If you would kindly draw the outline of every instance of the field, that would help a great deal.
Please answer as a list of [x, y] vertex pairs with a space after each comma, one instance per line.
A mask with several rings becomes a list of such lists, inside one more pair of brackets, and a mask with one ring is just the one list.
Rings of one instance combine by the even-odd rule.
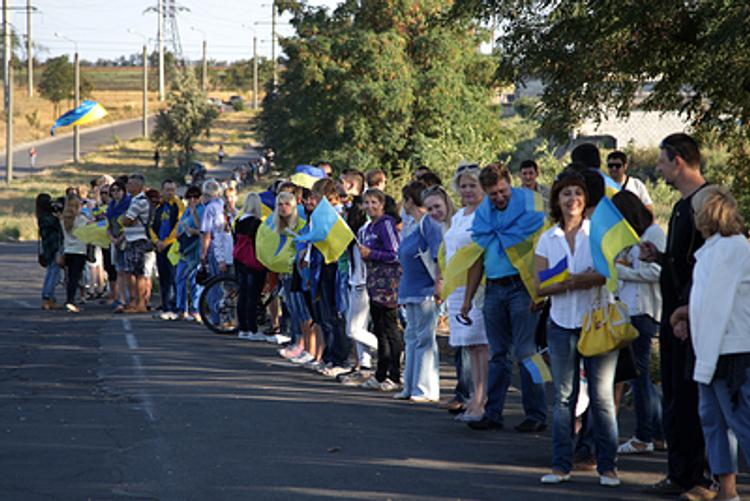
[[[162, 180], [168, 178], [176, 178], [178, 169], [168, 166], [158, 169], [153, 168], [153, 145], [150, 140], [137, 139], [100, 148], [97, 152], [84, 157], [80, 165], [70, 164], [46, 170], [38, 174], [19, 179], [10, 188], [4, 187], [0, 190], [0, 241], [15, 240], [36, 240], [36, 224], [34, 216], [34, 199], [38, 193], [46, 192], [55, 197], [62, 196], [66, 187], [87, 183], [92, 179], [105, 174], [116, 176], [138, 171], [145, 175], [150, 186], [158, 187]], [[226, 152], [230, 156], [250, 146], [252, 142], [249, 121], [254, 112], [248, 111], [222, 114], [212, 129], [210, 138], [205, 138], [196, 145], [197, 158], [209, 164], [213, 162], [219, 144], [223, 144]]]

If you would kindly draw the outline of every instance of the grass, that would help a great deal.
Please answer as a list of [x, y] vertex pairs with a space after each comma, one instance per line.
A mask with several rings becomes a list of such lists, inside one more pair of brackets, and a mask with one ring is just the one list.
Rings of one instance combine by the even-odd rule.
[[[71, 163], [45, 170], [37, 174], [19, 179], [10, 186], [0, 190], [0, 241], [33, 240], [37, 238], [37, 228], [34, 213], [34, 201], [37, 194], [44, 192], [49, 193], [54, 197], [62, 196], [67, 187], [88, 184], [91, 179], [108, 174], [114, 177], [135, 172], [144, 173], [148, 185], [158, 187], [163, 179], [176, 178], [177, 170], [175, 166], [166, 166], [155, 170], [153, 164], [154, 144], [142, 138], [101, 147], [95, 152], [85, 156], [82, 163], [78, 165]], [[253, 111], [223, 114], [216, 122], [209, 138], [202, 139], [196, 146], [197, 158], [211, 165], [214, 161], [219, 144], [223, 144], [225, 150], [229, 156], [251, 146], [253, 139], [249, 123]]]

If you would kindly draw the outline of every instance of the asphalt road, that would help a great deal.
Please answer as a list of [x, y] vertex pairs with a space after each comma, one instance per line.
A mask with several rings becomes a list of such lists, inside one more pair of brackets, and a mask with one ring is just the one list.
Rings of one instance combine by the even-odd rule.
[[[69, 134], [54, 138], [47, 142], [35, 146], [38, 153], [34, 170], [30, 167], [29, 148], [14, 149], [13, 158], [13, 170], [14, 176], [23, 176], [51, 166], [61, 165], [73, 159], [73, 135]], [[111, 144], [116, 136], [122, 140], [127, 140], [141, 136], [142, 132], [142, 122], [140, 118], [103, 127], [93, 130], [81, 130], [80, 149], [82, 156], [95, 150], [102, 145]], [[5, 150], [0, 158], [0, 175], [4, 180], [6, 173]], [[151, 117], [149, 124], [153, 126], [154, 121]]]
[[[111, 314], [104, 305], [88, 304], [80, 315], [39, 310], [42, 270], [35, 263], [35, 243], [0, 245], [0, 500], [122, 500], [393, 499], [416, 500], [478, 499], [495, 500], [603, 500], [658, 499], [641, 493], [641, 486], [658, 480], [666, 462], [664, 454], [620, 458], [619, 466], [624, 485], [616, 490], [599, 487], [595, 473], [577, 473], [572, 482], [559, 486], [542, 486], [538, 481], [550, 462], [550, 434], [522, 435], [512, 431], [476, 432], [451, 420], [448, 414], [433, 407], [397, 402], [388, 396], [346, 387], [283, 362], [273, 347], [210, 334], [205, 328], [187, 323], [157, 321], [145, 315], [123, 317]], [[520, 397], [514, 390], [508, 398], [507, 427], [521, 421]], [[621, 436], [627, 437], [632, 430], [632, 410], [623, 410]], [[444, 396], [454, 382], [444, 364]]]

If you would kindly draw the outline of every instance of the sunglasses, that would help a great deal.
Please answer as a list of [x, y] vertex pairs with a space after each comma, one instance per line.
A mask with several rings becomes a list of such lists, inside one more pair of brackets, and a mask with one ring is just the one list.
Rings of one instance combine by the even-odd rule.
[[439, 186], [433, 186], [422, 191], [421, 193], [421, 197], [423, 200], [430, 196], [437, 195], [435, 194], [447, 195], [447, 193], [443, 187], [438, 185]]
[[462, 165], [457, 168], [456, 173], [457, 175], [469, 170], [477, 170], [481, 167], [477, 164], [468, 164], [466, 165]]
[[622, 163], [608, 163], [607, 166], [610, 169], [617, 169], [622, 168], [624, 167]]

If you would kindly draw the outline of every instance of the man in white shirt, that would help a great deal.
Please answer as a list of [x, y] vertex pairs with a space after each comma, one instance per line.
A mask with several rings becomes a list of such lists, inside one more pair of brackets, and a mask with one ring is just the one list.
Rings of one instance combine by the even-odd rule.
[[522, 161], [520, 165], [519, 174], [522, 187], [538, 192], [543, 197], [546, 213], [549, 206], [549, 198], [550, 192], [549, 188], [538, 183], [539, 169], [537, 164], [534, 160], [528, 159]]
[[612, 151], [607, 158], [607, 166], [610, 177], [616, 182], [621, 185], [622, 188], [635, 194], [648, 209], [653, 213], [653, 202], [644, 183], [639, 179], [631, 176], [627, 174], [628, 166], [627, 157], [625, 153], [621, 151]]

